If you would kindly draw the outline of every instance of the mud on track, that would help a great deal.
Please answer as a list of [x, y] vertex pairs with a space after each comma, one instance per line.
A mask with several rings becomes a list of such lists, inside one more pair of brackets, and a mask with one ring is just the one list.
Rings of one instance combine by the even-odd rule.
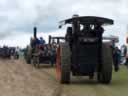
[[113, 80], [111, 84], [109, 85], [105, 85], [99, 84], [94, 80], [91, 81], [84, 77], [76, 77], [78, 78], [72, 77], [72, 81], [70, 85], [62, 85], [57, 82], [55, 74], [55, 68], [53, 68], [49, 65], [42, 65], [40, 69], [37, 69], [30, 65], [25, 64], [24, 60], [1, 60], [0, 58], [0, 96], [122, 96], [127, 96], [128, 92], [127, 90], [128, 86], [128, 78], [127, 73], [128, 75], [128, 69], [124, 68], [126, 67], [121, 67], [121, 69], [119, 73], [117, 73], [113, 72]]

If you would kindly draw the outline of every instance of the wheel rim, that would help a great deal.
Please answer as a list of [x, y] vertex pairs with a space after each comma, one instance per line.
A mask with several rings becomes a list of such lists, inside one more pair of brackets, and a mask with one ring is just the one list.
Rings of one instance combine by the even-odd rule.
[[56, 67], [57, 79], [58, 80], [60, 81], [61, 75], [61, 51], [60, 53], [61, 49], [60, 51], [60, 45], [57, 49], [57, 56], [56, 60], [57, 58], [56, 63]]

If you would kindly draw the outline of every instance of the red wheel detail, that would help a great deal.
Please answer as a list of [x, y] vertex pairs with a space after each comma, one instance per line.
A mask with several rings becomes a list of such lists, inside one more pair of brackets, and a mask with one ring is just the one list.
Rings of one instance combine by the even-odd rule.
[[60, 45], [57, 50], [57, 61], [56, 59], [57, 63], [56, 61], [56, 67], [57, 79], [58, 80], [60, 81], [61, 77], [61, 54], [60, 50], [61, 52]]

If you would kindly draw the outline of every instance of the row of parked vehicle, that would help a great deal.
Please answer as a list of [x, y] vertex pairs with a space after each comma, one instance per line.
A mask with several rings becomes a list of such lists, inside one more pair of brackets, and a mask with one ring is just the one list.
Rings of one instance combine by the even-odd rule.
[[0, 48], [0, 58], [4, 59], [8, 59], [6, 58], [11, 59], [11, 55], [12, 56], [16, 59], [20, 58], [19, 57], [19, 55], [17, 51], [15, 50], [18, 48], [14, 47], [12, 47], [4, 46]]

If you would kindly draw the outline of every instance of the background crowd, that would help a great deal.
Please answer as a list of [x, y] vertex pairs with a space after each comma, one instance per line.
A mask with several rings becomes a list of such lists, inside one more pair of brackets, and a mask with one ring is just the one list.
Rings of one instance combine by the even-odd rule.
[[117, 47], [113, 47], [113, 53], [112, 53], [114, 64], [115, 68], [114, 66], [116, 72], [117, 70], [118, 72], [120, 64], [122, 64], [126, 66], [128, 69], [128, 61], [127, 50], [127, 46], [126, 45], [122, 45], [120, 48], [116, 46]]

